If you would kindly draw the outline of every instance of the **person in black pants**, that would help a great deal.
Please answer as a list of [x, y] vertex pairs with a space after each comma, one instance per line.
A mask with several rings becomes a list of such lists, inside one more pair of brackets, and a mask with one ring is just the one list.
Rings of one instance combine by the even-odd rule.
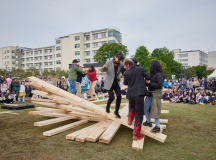
[[146, 80], [150, 80], [151, 78], [150, 74], [146, 71], [143, 67], [135, 66], [132, 60], [128, 59], [125, 59], [123, 64], [125, 69], [127, 70], [124, 74], [124, 84], [127, 85], [128, 85], [128, 90], [126, 96], [127, 99], [129, 99], [129, 108], [128, 125], [131, 125], [134, 118], [135, 116], [135, 120], [133, 134], [133, 140], [135, 140], [140, 139], [144, 137], [144, 134], [140, 134], [142, 125], [143, 117], [143, 116], [144, 96], [148, 95], [148, 93], [144, 79], [145, 78]]
[[107, 103], [106, 112], [109, 113], [110, 113], [110, 106], [113, 101], [115, 98], [113, 91], [114, 90], [117, 97], [116, 104], [116, 108], [114, 113], [117, 118], [121, 118], [121, 117], [118, 112], [120, 107], [121, 101], [121, 94], [120, 83], [121, 79], [119, 73], [122, 72], [122, 74], [123, 74], [125, 70], [121, 61], [122, 59], [123, 61], [123, 54], [120, 52], [116, 51], [114, 56], [113, 59], [114, 60], [108, 60], [104, 66], [103, 65], [102, 72], [106, 72], [106, 78], [104, 84], [104, 89], [108, 90], [109, 98], [108, 102]]

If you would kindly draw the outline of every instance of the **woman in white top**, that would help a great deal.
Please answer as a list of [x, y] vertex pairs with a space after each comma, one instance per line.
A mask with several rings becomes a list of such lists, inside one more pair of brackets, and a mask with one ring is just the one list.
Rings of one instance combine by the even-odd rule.
[[8, 85], [5, 79], [3, 82], [3, 84], [1, 84], [1, 91], [3, 94], [4, 95], [5, 95], [8, 88]]
[[25, 85], [24, 81], [22, 81], [20, 87], [20, 91], [19, 96], [21, 96], [21, 99], [24, 104], [25, 102], [25, 96], [26, 94], [25, 87], [24, 83]]

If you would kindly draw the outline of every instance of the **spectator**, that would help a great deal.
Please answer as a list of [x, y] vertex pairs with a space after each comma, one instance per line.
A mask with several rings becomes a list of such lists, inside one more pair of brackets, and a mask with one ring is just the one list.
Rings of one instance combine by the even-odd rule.
[[173, 96], [170, 92], [168, 92], [165, 98], [165, 100], [171, 100]]
[[182, 90], [185, 90], [186, 88], [186, 82], [183, 77], [180, 82], [180, 87], [178, 87]]
[[202, 77], [202, 81], [201, 81], [199, 86], [201, 87], [202, 85], [203, 84], [206, 90], [207, 88], [207, 84], [208, 86], [207, 80], [206, 82], [205, 77]]
[[15, 100], [16, 104], [18, 102], [18, 98], [20, 89], [20, 84], [17, 79], [16, 77], [12, 83], [13, 86], [12, 87], [13, 90], [12, 93], [15, 93], [16, 97], [16, 102]]
[[167, 86], [172, 88], [172, 83], [169, 79], [168, 81], [168, 85], [170, 86]]
[[194, 94], [193, 94], [190, 100], [190, 104], [196, 104], [196, 99]]
[[89, 75], [90, 84], [89, 87], [89, 98], [95, 95], [95, 86], [97, 82], [96, 71], [93, 65], [92, 64], [89, 68], [89, 70], [85, 73]]
[[56, 83], [56, 87], [61, 88], [62, 88], [62, 85], [61, 78], [58, 78], [58, 81]]
[[[76, 84], [77, 94], [75, 95], [80, 96], [81, 92], [81, 86], [82, 78], [85, 77], [86, 74], [85, 73], [77, 72], [77, 78], [76, 82], [78, 82]], [[80, 64], [79, 67], [79, 69], [83, 70], [84, 65], [82, 64]]]
[[62, 89], [66, 91], [67, 91], [68, 88], [67, 83], [65, 80], [65, 78], [66, 77], [62, 76]]
[[200, 104], [208, 104], [209, 103], [207, 94], [204, 92], [202, 95], [201, 99], [200, 100]]
[[180, 90], [179, 88], [178, 92], [182, 97], [183, 94], [183, 90]]
[[48, 77], [48, 79], [47, 83], [51, 84], [52, 85], [53, 85], [53, 81], [51, 81], [51, 77]]
[[10, 74], [6, 80], [8, 84], [9, 86], [12, 80]]
[[216, 82], [214, 77], [210, 83], [211, 90], [214, 92], [216, 91]]
[[181, 97], [180, 93], [177, 92], [179, 91], [175, 91], [175, 92], [171, 100], [173, 102], [178, 102], [180, 99], [180, 95]]
[[189, 103], [190, 98], [188, 94], [186, 93], [188, 92], [184, 92], [184, 93], [180, 98], [180, 102], [187, 103]]
[[11, 94], [9, 90], [7, 90], [5, 96], [7, 104], [8, 103], [13, 103], [13, 99], [14, 97], [12, 93]]
[[74, 58], [73, 63], [71, 66], [71, 69], [70, 67], [68, 74], [69, 72], [68, 80], [70, 84], [71, 94], [74, 94], [76, 89], [76, 84], [77, 76], [77, 72], [85, 73], [85, 72], [77, 67], [77, 65], [78, 61], [75, 59]]
[[101, 86], [99, 81], [97, 79], [97, 82], [95, 86], [95, 90], [100, 91], [101, 91]]
[[4, 95], [5, 95], [8, 88], [8, 85], [5, 79], [3, 82], [3, 84], [1, 84], [1, 91], [3, 94]]
[[47, 78], [45, 76], [43, 80], [43, 81], [47, 82]]
[[210, 104], [215, 105], [216, 103], [216, 98], [214, 93], [212, 93], [212, 95], [209, 99]]
[[32, 97], [31, 94], [31, 88], [28, 86], [27, 85], [25, 90], [26, 94], [26, 97]]
[[196, 103], [200, 103], [199, 102], [201, 98], [201, 93], [198, 89], [197, 91], [196, 98]]
[[167, 79], [165, 79], [163, 83], [164, 88], [168, 88], [169, 86], [168, 81], [167, 83]]
[[104, 77], [102, 77], [101, 82], [101, 88], [103, 93], [106, 93], [106, 90], [104, 88]]
[[25, 85], [24, 81], [21, 81], [20, 90], [19, 96], [21, 97], [21, 100], [24, 104], [25, 102], [25, 96], [26, 94], [25, 89]]
[[168, 92], [161, 92], [163, 93], [162, 98], [164, 101], [166, 99], [167, 93]]
[[199, 87], [201, 94], [202, 96], [203, 92], [204, 94], [205, 88], [203, 83], [201, 87]]
[[187, 80], [187, 83], [186, 88], [189, 89], [193, 89], [193, 83], [190, 78]]
[[6, 104], [6, 99], [4, 95], [2, 93], [0, 99], [0, 104]]
[[88, 99], [89, 89], [87, 89], [84, 93], [83, 97], [86, 101]]
[[195, 92], [195, 88], [199, 87], [199, 81], [197, 79], [196, 77], [193, 83], [193, 86]]

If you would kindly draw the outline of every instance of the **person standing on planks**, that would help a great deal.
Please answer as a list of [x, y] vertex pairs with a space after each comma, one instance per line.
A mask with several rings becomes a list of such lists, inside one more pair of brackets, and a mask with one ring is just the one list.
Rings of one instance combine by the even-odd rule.
[[124, 74], [124, 84], [127, 85], [128, 85], [128, 90], [126, 96], [127, 99], [129, 99], [129, 110], [128, 121], [128, 125], [131, 125], [134, 118], [135, 116], [135, 120], [133, 134], [133, 140], [142, 139], [144, 136], [144, 134], [140, 134], [142, 125], [143, 118], [143, 114], [144, 96], [148, 96], [148, 93], [144, 79], [146, 80], [150, 80], [151, 77], [149, 73], [142, 67], [135, 65], [131, 59], [125, 59], [123, 63], [124, 67], [126, 70], [126, 72]]
[[114, 90], [117, 97], [116, 104], [115, 112], [114, 113], [117, 118], [121, 118], [121, 116], [119, 114], [119, 110], [121, 102], [121, 94], [120, 83], [121, 79], [119, 74], [121, 71], [122, 75], [125, 71], [124, 66], [123, 68], [123, 63], [120, 61], [123, 60], [123, 54], [120, 52], [116, 51], [114, 55], [113, 60], [108, 60], [105, 64], [102, 69], [102, 72], [106, 72], [106, 78], [104, 84], [104, 89], [108, 90], [109, 99], [108, 100], [106, 108], [106, 112], [109, 113], [110, 113], [110, 106], [114, 99], [115, 99], [113, 90]]

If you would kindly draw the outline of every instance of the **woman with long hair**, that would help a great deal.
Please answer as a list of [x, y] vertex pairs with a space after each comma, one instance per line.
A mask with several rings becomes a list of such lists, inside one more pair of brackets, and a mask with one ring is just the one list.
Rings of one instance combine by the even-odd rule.
[[87, 98], [93, 97], [91, 96], [95, 96], [95, 86], [97, 82], [96, 71], [93, 65], [90, 65], [89, 68], [89, 70], [87, 70], [86, 74], [88, 74], [90, 82], [89, 89], [89, 97]]
[[151, 131], [152, 133], [156, 133], [160, 132], [160, 120], [161, 108], [162, 90], [164, 79], [164, 77], [161, 65], [160, 64], [158, 61], [154, 60], [155, 61], [151, 61], [150, 70], [151, 80], [145, 80], [145, 81], [147, 84], [149, 91], [149, 95], [146, 100], [144, 106], [144, 110], [146, 117], [147, 121], [142, 124], [145, 126], [147, 126], [152, 127], [151, 118], [152, 116], [155, 120], [155, 126]]

